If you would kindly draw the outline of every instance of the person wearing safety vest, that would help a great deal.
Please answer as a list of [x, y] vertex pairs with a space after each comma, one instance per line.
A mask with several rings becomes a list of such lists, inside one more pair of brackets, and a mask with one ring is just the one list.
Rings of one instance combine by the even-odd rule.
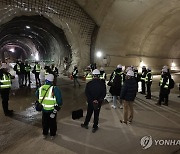
[[73, 69], [72, 75], [74, 83], [74, 87], [76, 87], [76, 82], [79, 86], [80, 87], [81, 86], [78, 80], [78, 70], [77, 66], [74, 66], [74, 71]]
[[162, 101], [164, 101], [164, 104], [162, 104], [168, 106], [168, 99], [170, 91], [169, 86], [169, 79], [168, 72], [167, 68], [163, 68], [162, 71], [162, 73], [159, 84], [160, 87], [159, 98], [158, 102], [155, 104], [160, 106]]
[[146, 99], [151, 99], [151, 91], [152, 79], [151, 68], [149, 67], [148, 66], [147, 71], [146, 78], [145, 79], [147, 90], [147, 94], [146, 97], [145, 95]]
[[9, 106], [8, 103], [9, 99], [9, 95], [11, 87], [11, 75], [12, 74], [8, 73], [7, 67], [6, 69], [6, 65], [7, 64], [3, 63], [0, 70], [0, 92], [2, 100], [2, 105], [5, 116], [12, 116], [13, 114], [13, 110], [9, 110]]
[[57, 125], [57, 120], [56, 122], [57, 115], [57, 111], [59, 111], [62, 105], [62, 99], [61, 92], [59, 88], [55, 86], [53, 86], [54, 75], [53, 74], [49, 74], [45, 76], [45, 84], [39, 88], [36, 92], [36, 96], [38, 97], [39, 101], [43, 106], [42, 113], [42, 118], [43, 134], [43, 138], [46, 139], [50, 129], [50, 133], [51, 139], [54, 139], [55, 135], [56, 137]]
[[106, 78], [106, 74], [103, 67], [101, 67], [100, 70], [100, 78], [105, 84]]
[[29, 82], [28, 86], [29, 85], [31, 84], [30, 74], [31, 68], [30, 64], [28, 64], [27, 60], [25, 63], [25, 85], [27, 85], [27, 79]]
[[145, 94], [146, 86], [145, 85], [146, 83], [145, 82], [147, 71], [145, 66], [142, 67], [141, 81], [142, 85], [142, 89], [141, 94]]
[[33, 69], [35, 75], [36, 85], [37, 87], [38, 85], [41, 86], [41, 83], [39, 75], [40, 75], [41, 67], [39, 63], [37, 62], [35, 62], [35, 65]]

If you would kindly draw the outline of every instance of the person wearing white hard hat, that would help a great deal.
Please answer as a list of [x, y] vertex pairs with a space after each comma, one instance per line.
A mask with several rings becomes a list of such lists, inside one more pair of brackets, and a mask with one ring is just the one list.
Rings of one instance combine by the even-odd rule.
[[[117, 100], [119, 97], [121, 92], [121, 88], [125, 80], [125, 76], [123, 72], [122, 71], [122, 65], [120, 64], [118, 65], [117, 66], [116, 70], [113, 70], [115, 71], [111, 74], [109, 82], [108, 81], [108, 86], [110, 86], [110, 90], [109, 91], [113, 97], [113, 105], [110, 106], [115, 109], [117, 108]], [[120, 106], [121, 110], [123, 108], [121, 99], [120, 101]]]
[[42, 120], [43, 134], [43, 138], [46, 139], [48, 134], [50, 130], [50, 133], [51, 139], [54, 139], [55, 135], [56, 137], [57, 125], [56, 119], [57, 117], [57, 110], [58, 112], [61, 108], [62, 104], [62, 98], [60, 89], [56, 86], [53, 86], [54, 76], [53, 74], [49, 74], [45, 76], [45, 84], [39, 88], [36, 92], [36, 96], [38, 99], [39, 103], [41, 103], [43, 107], [42, 112]]
[[142, 91], [139, 93], [144, 94], [145, 94], [146, 88], [145, 78], [146, 78], [147, 71], [145, 66], [142, 67], [141, 81], [142, 85], [141, 83], [142, 87], [141, 86]]
[[13, 110], [9, 110], [9, 102], [8, 104], [9, 99], [9, 95], [11, 87], [11, 75], [12, 74], [8, 73], [8, 69], [6, 64], [4, 63], [2, 63], [0, 70], [0, 92], [2, 100], [2, 105], [5, 116], [12, 116], [13, 114]]
[[162, 73], [159, 84], [160, 87], [159, 98], [158, 102], [155, 104], [160, 106], [163, 101], [164, 101], [164, 104], [162, 104], [168, 106], [168, 102], [170, 90], [169, 86], [170, 82], [169, 73], [168, 75], [168, 70], [167, 68], [163, 68], [162, 71]]
[[136, 81], [134, 77], [134, 72], [131, 70], [129, 70], [126, 75], [126, 79], [123, 86], [122, 87], [121, 93], [120, 95], [120, 99], [124, 100], [123, 101], [124, 106], [123, 113], [123, 120], [120, 120], [121, 123], [126, 123], [124, 124], [131, 123], [133, 119], [133, 103], [135, 99], [137, 91], [137, 86]]
[[103, 102], [106, 95], [106, 87], [104, 82], [103, 82], [99, 79], [100, 71], [98, 69], [94, 69], [92, 73], [93, 77], [93, 79], [89, 82], [87, 84], [85, 90], [85, 92], [87, 99], [88, 104], [86, 117], [84, 122], [85, 123], [81, 124], [81, 127], [88, 129], [88, 127], [91, 117], [94, 111], [94, 122], [92, 132], [95, 133], [98, 129], [99, 114], [100, 112], [101, 106]]
[[146, 99], [151, 99], [151, 89], [152, 81], [152, 77], [151, 68], [149, 67], [148, 66], [147, 71], [146, 78], [145, 79], [147, 90], [147, 94], [146, 97], [145, 95]]

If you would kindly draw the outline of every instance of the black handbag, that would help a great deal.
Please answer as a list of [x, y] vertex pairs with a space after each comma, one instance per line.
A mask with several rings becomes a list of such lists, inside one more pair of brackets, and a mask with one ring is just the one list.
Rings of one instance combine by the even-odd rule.
[[46, 90], [45, 96], [44, 94], [42, 101], [41, 99], [41, 102], [37, 101], [35, 103], [35, 107], [36, 111], [40, 111], [38, 112], [42, 111], [43, 107], [42, 102], [44, 99], [46, 95], [48, 90], [49, 90], [51, 86]]

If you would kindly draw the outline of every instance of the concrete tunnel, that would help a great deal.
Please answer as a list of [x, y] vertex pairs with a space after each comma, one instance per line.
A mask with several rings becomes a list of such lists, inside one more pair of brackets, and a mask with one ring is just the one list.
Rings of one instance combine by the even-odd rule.
[[[119, 1], [109, 0], [108, 2], [104, 1], [88, 0], [49, 1], [44, 1], [40, 0], [34, 1], [7, 1], [1, 0], [0, 10], [1, 14], [0, 18], [1, 32], [0, 30], [1, 41], [0, 45], [1, 55], [1, 59], [11, 56], [13, 60], [20, 58], [33, 60], [39, 56], [37, 60], [54, 60], [54, 63], [58, 66], [62, 65], [64, 56], [68, 58], [70, 71], [74, 65], [78, 65], [81, 71], [82, 70], [91, 63], [97, 63], [99, 67], [104, 65], [102, 60], [106, 58], [106, 64], [108, 70], [120, 63], [123, 65], [128, 66], [133, 65], [138, 67], [142, 61], [144, 65], [152, 67], [155, 70], [159, 70], [164, 65], [171, 67], [173, 62], [174, 70], [179, 70], [180, 55], [179, 48], [179, 8], [180, 2], [176, 0], [171, 1], [167, 0], [150, 1], [136, 0], [123, 0]], [[101, 58], [97, 58], [95, 54], [99, 51], [103, 52]], [[9, 49], [14, 46], [16, 53], [12, 53]]]
[[[180, 152], [179, 143], [180, 113], [179, 92], [180, 80], [179, 76], [180, 68], [180, 0], [0, 0], [0, 61], [5, 62], [8, 58], [10, 63], [15, 63], [17, 59], [27, 60], [33, 63], [36, 61], [41, 61], [47, 64], [55, 64], [63, 74], [59, 76], [57, 84], [61, 89], [63, 94], [64, 104], [62, 109], [58, 115], [58, 134], [56, 139], [52, 142], [50, 139], [42, 140], [41, 123], [41, 113], [35, 111], [31, 103], [36, 99], [34, 95], [36, 86], [33, 82], [31, 87], [25, 87], [21, 89], [14, 83], [15, 88], [11, 91], [9, 103], [11, 108], [15, 111], [13, 117], [5, 117], [3, 111], [0, 107], [0, 153], [16, 154], [23, 153], [60, 153], [97, 154], [101, 153], [106, 154], [112, 154], [127, 153], [138, 154], [151, 153], [158, 154], [173, 153], [175, 154]], [[80, 81], [82, 86], [74, 88], [71, 80], [67, 77], [72, 71], [74, 66], [77, 64], [80, 74], [83, 74], [85, 68], [92, 63], [96, 63], [98, 68], [103, 67], [109, 76], [119, 63], [125, 66], [136, 66], [140, 71], [142, 66], [151, 67], [153, 76], [152, 93], [152, 100], [147, 100], [138, 92], [134, 105], [135, 117], [133, 123], [129, 126], [121, 125], [119, 121], [122, 117], [124, 111], [119, 109], [114, 110], [110, 107], [112, 103], [112, 98], [108, 92], [109, 88], [107, 85], [107, 102], [102, 106], [100, 120], [100, 128], [94, 136], [89, 130], [81, 129], [80, 125], [83, 121], [85, 117], [78, 120], [72, 120], [71, 115], [72, 111], [82, 108], [85, 113], [87, 107], [85, 103], [86, 99], [84, 93], [86, 82], [82, 80]], [[159, 97], [159, 82], [161, 69], [164, 65], [168, 66], [175, 82], [175, 87], [171, 91], [169, 99], [169, 106], [155, 106]], [[143, 138], [144, 140], [150, 136], [153, 140], [152, 146], [147, 151], [140, 142]], [[171, 141], [178, 145], [169, 145], [165, 146], [164, 140]], [[64, 61], [68, 63], [64, 74]], [[97, 57], [97, 52], [101, 52], [101, 57]], [[17, 78], [14, 82], [18, 83]]]

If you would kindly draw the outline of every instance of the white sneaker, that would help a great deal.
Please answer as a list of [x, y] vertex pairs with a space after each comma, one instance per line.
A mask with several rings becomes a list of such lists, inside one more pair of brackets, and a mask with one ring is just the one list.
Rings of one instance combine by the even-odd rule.
[[115, 109], [116, 109], [116, 106], [112, 105], [110, 106]]
[[120, 109], [123, 109], [123, 107], [124, 106], [120, 105]]

